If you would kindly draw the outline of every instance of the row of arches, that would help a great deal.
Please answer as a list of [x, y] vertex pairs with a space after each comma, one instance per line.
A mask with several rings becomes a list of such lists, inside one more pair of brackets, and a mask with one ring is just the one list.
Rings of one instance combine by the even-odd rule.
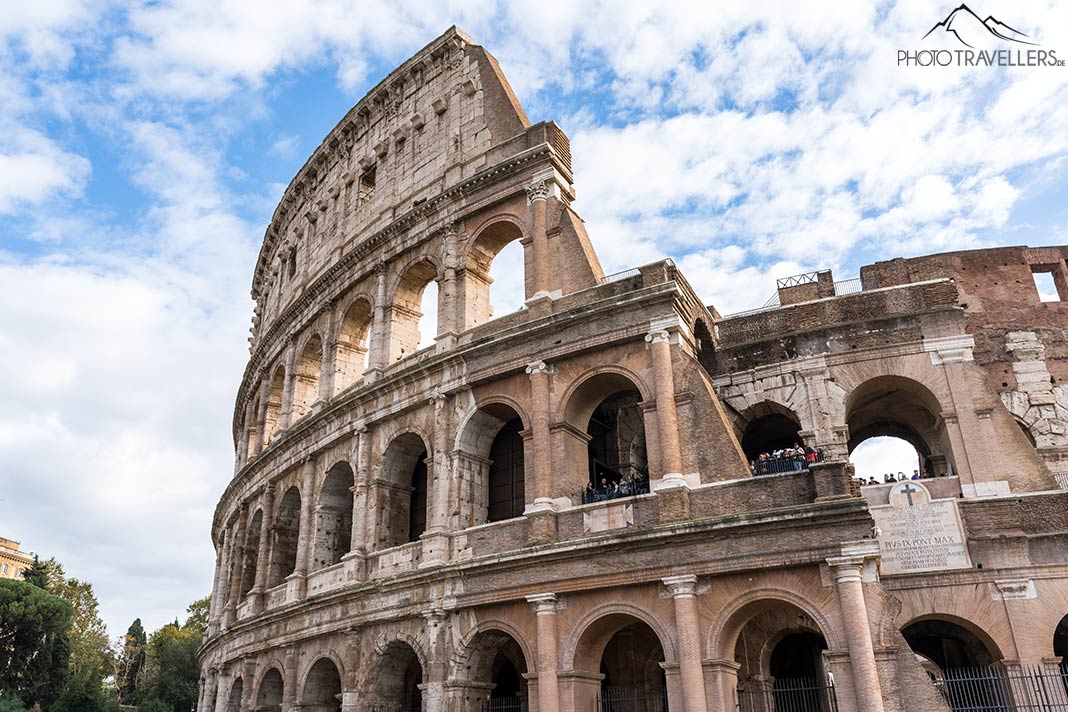
[[[369, 367], [385, 368], [432, 344], [442, 330], [461, 331], [522, 308], [525, 291], [523, 232], [514, 220], [499, 220], [479, 231], [472, 241], [465, 269], [458, 271], [459, 276], [448, 279], [436, 256], [419, 256], [403, 268], [391, 286], [383, 282], [371, 289], [357, 288], [338, 302], [329, 319], [310, 327], [307, 336], [296, 344], [290, 375], [284, 362], [275, 363], [265, 382], [257, 386], [244, 420], [246, 459], [268, 445], [278, 430], [310, 413], [318, 401], [325, 401], [362, 381]], [[462, 295], [444, 294], [443, 281], [463, 281]], [[463, 315], [457, 321], [449, 313], [455, 301], [463, 301]], [[291, 392], [290, 402], [286, 403], [287, 378]]]

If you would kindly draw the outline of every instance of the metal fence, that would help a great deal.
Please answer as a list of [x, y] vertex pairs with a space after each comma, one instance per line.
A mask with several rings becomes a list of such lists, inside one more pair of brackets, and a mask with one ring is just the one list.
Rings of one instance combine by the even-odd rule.
[[754, 460], [750, 466], [752, 474], [756, 476], [775, 474], [783, 474], [793, 472], [798, 472], [808, 469], [809, 465], [824, 462], [824, 455], [822, 451], [812, 454], [811, 459], [806, 455], [798, 456], [783, 457], [761, 460]]
[[524, 695], [519, 696], [499, 697], [492, 697], [487, 700], [484, 705], [484, 712], [528, 712], [528, 698]]
[[662, 688], [634, 687], [607, 687], [602, 689], [597, 700], [597, 712], [667, 712], [668, 708], [667, 702], [666, 689]]
[[738, 688], [738, 711], [743, 712], [837, 712], [837, 703], [833, 681], [811, 677], [806, 678], [778, 678], [769, 686]]
[[933, 681], [954, 712], [1068, 712], [1068, 670], [1063, 667], [1058, 669], [1030, 666], [1009, 670], [996, 666], [991, 667], [950, 669]]

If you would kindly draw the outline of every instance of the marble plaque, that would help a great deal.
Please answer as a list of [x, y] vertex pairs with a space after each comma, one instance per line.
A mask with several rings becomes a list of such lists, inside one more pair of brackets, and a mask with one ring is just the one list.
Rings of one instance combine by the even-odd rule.
[[633, 508], [631, 504], [615, 504], [592, 510], [584, 513], [584, 533], [591, 533], [629, 527], [634, 525]]
[[896, 485], [890, 492], [890, 505], [870, 508], [879, 532], [878, 538], [881, 555], [881, 571], [885, 575], [927, 572], [971, 567], [955, 498], [931, 499], [929, 492], [915, 480]]

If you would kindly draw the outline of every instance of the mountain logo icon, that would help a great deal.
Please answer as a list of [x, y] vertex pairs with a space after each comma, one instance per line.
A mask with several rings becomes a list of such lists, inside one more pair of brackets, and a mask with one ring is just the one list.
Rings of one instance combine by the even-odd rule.
[[990, 15], [983, 20], [963, 2], [948, 14], [944, 19], [937, 23], [924, 35], [924, 39], [938, 31], [949, 34], [962, 44], [970, 48], [986, 44], [995, 38], [1006, 41], [1037, 46], [1037, 43], [1030, 41], [1030, 37]]

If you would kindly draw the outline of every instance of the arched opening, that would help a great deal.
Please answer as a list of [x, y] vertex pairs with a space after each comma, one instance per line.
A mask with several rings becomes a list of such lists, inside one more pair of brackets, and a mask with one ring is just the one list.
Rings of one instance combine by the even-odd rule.
[[308, 339], [296, 363], [293, 391], [292, 420], [294, 421], [309, 413], [319, 398], [319, 389], [323, 350], [322, 338], [317, 334]]
[[493, 440], [489, 453], [487, 521], [501, 521], [522, 515], [525, 507], [525, 486], [523, 424], [519, 417], [515, 416], [502, 425]]
[[1061, 657], [1060, 668], [1066, 689], [1068, 691], [1068, 614], [1060, 620], [1055, 630], [1053, 638], [1053, 645], [1054, 655]]
[[263, 429], [263, 444], [267, 445], [271, 442], [279, 424], [285, 381], [285, 368], [281, 364], [274, 369], [268, 390]]
[[478, 234], [471, 246], [464, 273], [465, 281], [465, 327], [470, 328], [520, 309], [530, 294], [525, 285], [525, 258], [520, 228], [512, 222], [502, 220], [489, 225]]
[[354, 476], [351, 466], [345, 462], [339, 462], [328, 471], [322, 485], [315, 514], [316, 524], [315, 544], [313, 554], [313, 570], [331, 566], [341, 562], [343, 556], [351, 550]]
[[1027, 440], [1032, 447], [1036, 447], [1037, 445], [1034, 435], [1026, 423], [1018, 417], [1013, 417], [1017, 425], [1024, 434]]
[[[466, 671], [466, 682], [472, 686], [471, 696], [488, 712], [525, 712], [528, 708], [528, 693], [527, 682], [524, 676], [528, 670], [523, 650], [517, 641], [508, 633], [497, 630], [485, 630], [475, 638], [458, 668]], [[480, 693], [486, 695], [485, 699], [479, 697]]]
[[[257, 421], [259, 414], [261, 400], [258, 394], [252, 401], [250, 408], [247, 412], [245, 428], [246, 436], [246, 443], [244, 455], [244, 461], [246, 462], [260, 451], [261, 447], [260, 442], [261, 435], [259, 425]], [[257, 386], [257, 394], [259, 389]]]
[[422, 712], [422, 695], [420, 687], [423, 683], [423, 671], [418, 657], [413, 649], [405, 642], [395, 641], [387, 646], [380, 659], [370, 686], [370, 709], [383, 710], [390, 712]]
[[757, 476], [803, 471], [814, 458], [807, 455], [800, 433], [801, 427], [799, 418], [789, 408], [766, 400], [745, 410], [741, 415], [741, 422], [744, 426], [741, 433], [740, 441], [752, 473]]
[[241, 702], [243, 694], [243, 683], [242, 678], [238, 677], [234, 681], [231, 686], [227, 702], [226, 712], [242, 712], [241, 707]]
[[300, 709], [312, 712], [340, 712], [341, 708], [342, 689], [340, 672], [334, 662], [328, 658], [319, 658], [311, 668], [304, 683]]
[[254, 585], [258, 563], [259, 541], [261, 536], [263, 515], [262, 510], [257, 510], [253, 516], [248, 527], [244, 545], [243, 568], [240, 589], [240, 596], [246, 596]]
[[574, 462], [587, 462], [579, 486], [584, 489], [581, 501], [588, 502], [647, 493], [649, 489], [649, 474], [645, 433], [645, 412], [641, 393], [636, 384], [623, 374], [609, 372], [597, 374], [582, 382], [571, 395], [565, 409], [565, 421], [587, 436], [580, 446], [579, 436], [570, 433], [565, 443], [565, 459]]
[[374, 483], [373, 492], [379, 514], [378, 531], [378, 543], [381, 549], [417, 541], [426, 528], [428, 492], [427, 448], [421, 437], [409, 432], [396, 437], [386, 449], [382, 458], [382, 476]]
[[298, 489], [293, 485], [285, 493], [280, 501], [274, 521], [268, 587], [273, 587], [284, 583], [286, 578], [295, 570], [299, 535], [301, 499]]
[[875, 436], [861, 442], [850, 452], [849, 459], [853, 465], [856, 478], [866, 484], [876, 484], [928, 477], [929, 475], [924, 468], [927, 461], [908, 440], [899, 437], [883, 436]]
[[715, 361], [715, 346], [713, 338], [704, 319], [698, 318], [694, 324], [694, 337], [697, 349], [698, 361], [709, 375], [714, 375], [716, 370]]
[[941, 476], [951, 472], [953, 468], [947, 433], [941, 422], [941, 407], [933, 393], [919, 382], [904, 377], [884, 376], [871, 379], [858, 386], [848, 397], [846, 407], [846, 420], [849, 430], [848, 448], [851, 453], [866, 440], [880, 436], [898, 438], [910, 444], [918, 454], [918, 466], [911, 467], [922, 473], [926, 472], [933, 476]]
[[420, 315], [418, 324], [419, 334], [418, 349], [423, 349], [434, 345], [438, 331], [439, 288], [436, 281], [430, 281], [423, 292], [420, 302]]
[[784, 601], [760, 601], [746, 607], [737, 617], [738, 634], [735, 641], [734, 658], [739, 665], [737, 690], [739, 709], [744, 711], [797, 710], [801, 712], [831, 712], [837, 708], [824, 654], [829, 646], [816, 621], [798, 607]]
[[334, 382], [335, 392], [340, 392], [360, 381], [368, 364], [373, 310], [371, 303], [367, 299], [358, 298], [349, 305], [341, 319], [335, 355], [335, 377]]
[[[437, 312], [436, 298], [437, 288], [435, 281], [438, 269], [429, 260], [422, 260], [408, 268], [400, 280], [389, 308], [390, 318], [390, 363], [394, 363], [415, 353], [420, 347], [420, 343], [432, 343], [435, 335], [428, 333], [425, 340], [421, 332], [421, 323], [424, 330], [429, 332], [429, 321], [423, 322], [424, 314], [436, 324]], [[424, 305], [424, 294], [428, 289], [434, 300], [434, 305]]]
[[259, 712], [280, 712], [284, 688], [283, 678], [278, 668], [271, 668], [264, 676], [260, 683], [256, 698], [256, 704], [255, 709]]
[[902, 629], [902, 634], [914, 652], [932, 662], [943, 672], [956, 669], [969, 669], [986, 667], [1000, 660], [1002, 656], [993, 641], [981, 631], [944, 618], [926, 618], [910, 623]]
[[574, 668], [592, 674], [590, 687], [584, 691], [577, 690], [576, 698], [590, 696], [598, 700], [597, 708], [614, 710], [633, 709], [663, 712], [667, 709], [666, 677], [662, 665], [665, 661], [664, 648], [659, 638], [650, 625], [634, 616], [622, 613], [613, 613], [600, 618], [583, 631], [576, 648]]

